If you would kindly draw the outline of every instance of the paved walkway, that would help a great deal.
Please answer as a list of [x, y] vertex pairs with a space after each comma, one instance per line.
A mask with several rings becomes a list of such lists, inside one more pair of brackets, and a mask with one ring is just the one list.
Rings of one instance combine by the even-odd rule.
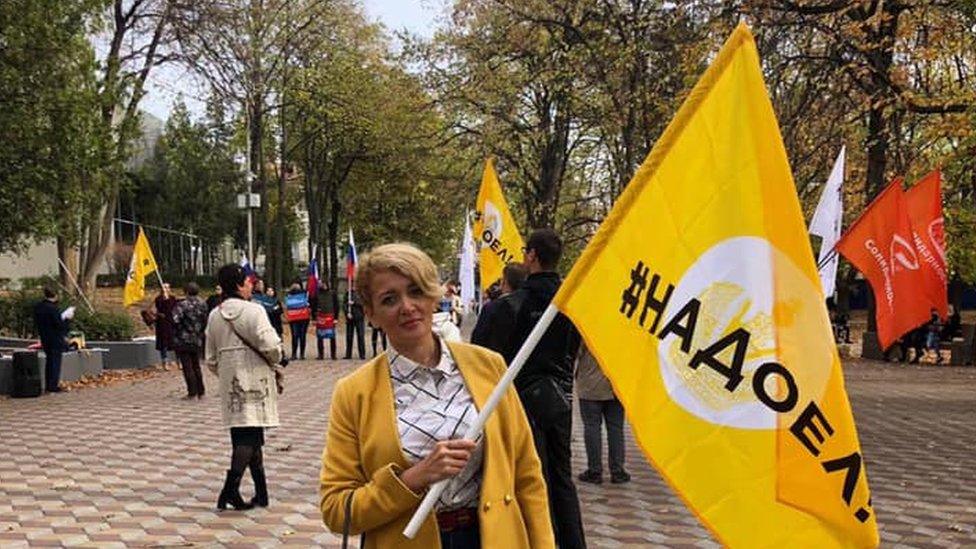
[[[213, 508], [228, 461], [228, 437], [220, 422], [215, 397], [189, 402], [178, 399], [184, 392], [181, 374], [173, 370], [152, 378], [24, 400], [0, 399], [0, 547], [41, 546], [143, 547], [179, 546], [192, 547], [338, 546], [338, 539], [323, 528], [317, 509], [317, 480], [330, 395], [335, 380], [356, 365], [352, 362], [326, 363], [307, 361], [290, 365], [281, 410], [284, 427], [269, 432], [265, 457], [272, 500], [270, 509], [216, 513]], [[948, 547], [976, 544], [976, 368], [906, 367], [855, 362], [847, 365], [847, 385], [856, 413], [884, 546]], [[711, 547], [716, 545], [641, 458], [630, 439], [628, 466], [635, 480], [626, 485], [579, 485], [590, 547], [655, 546]], [[582, 471], [584, 458], [579, 427], [574, 442], [576, 472]], [[249, 477], [242, 488], [246, 498], [251, 492]]]

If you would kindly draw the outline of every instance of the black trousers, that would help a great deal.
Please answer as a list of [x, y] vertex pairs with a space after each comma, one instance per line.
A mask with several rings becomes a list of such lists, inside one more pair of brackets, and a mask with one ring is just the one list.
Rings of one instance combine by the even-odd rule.
[[200, 365], [200, 351], [192, 350], [178, 350], [176, 353], [181, 365], [184, 378], [187, 386], [188, 396], [203, 396], [205, 392], [203, 378]]
[[578, 496], [572, 475], [571, 450], [572, 410], [569, 410], [558, 418], [545, 424], [535, 421], [530, 414], [529, 419], [537, 452], [541, 461], [543, 475], [547, 484], [551, 517], [557, 546], [561, 549], [581, 549], [586, 547]]
[[375, 327], [371, 327], [371, 344], [374, 358], [377, 354], [377, 342], [378, 336], [381, 338], [382, 348], [385, 351], [387, 348], [387, 338], [385, 332], [381, 329]]
[[365, 323], [364, 319], [352, 320], [347, 319], [346, 327], [345, 346], [345, 359], [352, 359], [352, 351], [353, 333], [356, 332], [357, 343], [357, 347], [360, 359], [365, 360], [366, 356], [365, 343]]
[[336, 359], [336, 337], [329, 338], [321, 338], [316, 335], [317, 343], [317, 359], [322, 360], [324, 356], [324, 340], [328, 339], [330, 348], [331, 355], [331, 359], [334, 360]]
[[292, 344], [291, 357], [293, 360], [299, 357], [304, 360], [305, 356], [305, 352], [309, 322], [307, 319], [303, 321], [297, 321], [289, 324], [291, 330], [292, 340]]
[[44, 348], [46, 358], [45, 363], [45, 390], [49, 392], [56, 391], [59, 387], [63, 350], [59, 348]]

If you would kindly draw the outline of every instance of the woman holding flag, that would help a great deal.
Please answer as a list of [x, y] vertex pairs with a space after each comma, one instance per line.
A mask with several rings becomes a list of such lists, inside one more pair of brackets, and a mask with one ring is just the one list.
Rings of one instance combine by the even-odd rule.
[[[356, 271], [356, 287], [370, 321], [387, 333], [391, 348], [337, 383], [333, 396], [321, 474], [321, 510], [325, 524], [333, 531], [366, 535], [366, 547], [554, 547], [554, 538], [549, 518], [547, 493], [527, 419], [513, 389], [506, 394], [477, 442], [455, 438], [465, 431], [505, 371], [505, 364], [497, 353], [459, 342], [447, 342], [432, 332], [432, 316], [441, 294], [436, 266], [426, 253], [407, 243], [382, 245], [362, 258]], [[432, 515], [427, 518], [414, 540], [400, 535], [427, 489], [440, 480], [450, 480]]]

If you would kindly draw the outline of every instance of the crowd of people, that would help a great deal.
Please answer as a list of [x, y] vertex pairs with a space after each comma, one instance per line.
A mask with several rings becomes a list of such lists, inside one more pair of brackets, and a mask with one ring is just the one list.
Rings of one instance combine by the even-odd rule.
[[[460, 325], [467, 312], [455, 284], [440, 282], [436, 265], [424, 251], [405, 243], [378, 246], [360, 259], [353, 287], [337, 295], [324, 281], [311, 292], [296, 278], [281, 299], [275, 288], [251, 277], [240, 265], [228, 264], [218, 271], [216, 292], [204, 301], [195, 282], [185, 285], [185, 298], [177, 299], [166, 283], [143, 316], [155, 328], [157, 348], [164, 362], [174, 353], [185, 378], [188, 399], [202, 399], [206, 390], [201, 366], [215, 374], [222, 415], [231, 442], [230, 461], [216, 507], [245, 510], [271, 502], [263, 462], [264, 429], [280, 425], [277, 405], [288, 360], [305, 360], [308, 329], [312, 329], [318, 360], [336, 359], [340, 325], [344, 325], [346, 359], [367, 360], [365, 329], [370, 327], [372, 358], [335, 384], [321, 466], [320, 505], [325, 525], [344, 536], [365, 535], [369, 547], [388, 547], [404, 542], [401, 533], [428, 489], [442, 479], [449, 483], [415, 539], [415, 546], [477, 548], [490, 530], [495, 546], [586, 547], [576, 481], [601, 484], [607, 471], [611, 483], [627, 483], [624, 410], [610, 383], [569, 319], [558, 313], [478, 438], [461, 439], [561, 286], [556, 268], [563, 246], [555, 231], [543, 229], [532, 232], [524, 249], [524, 263], [509, 263], [482, 303], [468, 344], [462, 340]], [[933, 309], [931, 319], [898, 341], [902, 360], [917, 362], [931, 352], [940, 363], [939, 344], [960, 332], [960, 315], [954, 310], [945, 323]], [[47, 290], [35, 313], [50, 368], [56, 368], [67, 320], [57, 306], [57, 293]], [[571, 464], [572, 397], [578, 397], [587, 467], [574, 477]], [[849, 341], [848, 319], [830, 308], [830, 317], [838, 342]], [[254, 497], [246, 501], [240, 492], [241, 479], [249, 469], [254, 485]], [[609, 457], [606, 470], [602, 459], [604, 428]], [[283, 339], [285, 323], [290, 327], [290, 354]], [[49, 390], [58, 391], [56, 370], [49, 378]]]

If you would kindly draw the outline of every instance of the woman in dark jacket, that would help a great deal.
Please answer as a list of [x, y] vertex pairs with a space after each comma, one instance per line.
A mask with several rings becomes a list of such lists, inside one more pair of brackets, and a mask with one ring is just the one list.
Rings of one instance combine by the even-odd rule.
[[265, 303], [271, 304], [266, 306], [270, 321], [280, 338], [283, 333], [283, 325], [282, 320], [283, 308], [281, 303], [277, 296], [276, 289], [272, 286], [268, 285], [265, 291]]
[[161, 360], [165, 365], [167, 362], [167, 351], [174, 349], [174, 334], [173, 311], [177, 303], [176, 298], [172, 295], [169, 283], [163, 283], [160, 294], [155, 298], [154, 307], [156, 312], [155, 321], [156, 349], [160, 352]]

